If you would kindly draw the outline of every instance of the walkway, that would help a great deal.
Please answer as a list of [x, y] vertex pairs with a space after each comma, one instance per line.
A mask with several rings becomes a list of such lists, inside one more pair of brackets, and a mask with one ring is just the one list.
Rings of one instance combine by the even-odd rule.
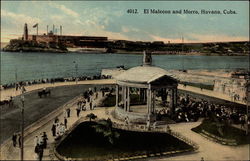
[[195, 87], [186, 85], [188, 86], [185, 87], [184, 85], [180, 84], [178, 85], [178, 89], [179, 89], [192, 92], [199, 94], [208, 96], [217, 98], [229, 101], [236, 103], [242, 104], [245, 105], [246, 103], [242, 101], [233, 101], [232, 97], [229, 96], [221, 93], [209, 90], [204, 89], [200, 90], [202, 89]]
[[[25, 86], [26, 92], [27, 92], [39, 89], [53, 87], [61, 86], [76, 85], [76, 82], [59, 82], [52, 84], [53, 83], [36, 84], [28, 86]], [[20, 90], [16, 91], [15, 88], [9, 88], [11, 89], [1, 90], [0, 93], [0, 101], [5, 100], [10, 98], [10, 96], [16, 96], [21, 94], [21, 92]], [[103, 84], [115, 84], [115, 80], [111, 79], [103, 79], [101, 80], [92, 80], [78, 81], [77, 84], [86, 84], [84, 85], [91, 84], [96, 84], [94, 85]]]
[[[217, 160], [215, 161], [224, 160], [222, 161], [233, 160], [235, 161], [240, 160], [249, 160], [249, 145], [235, 146], [225, 146], [208, 140], [195, 132], [191, 131], [192, 128], [198, 126], [201, 122], [196, 122], [192, 123], [184, 123], [174, 124], [170, 125], [170, 128], [180, 133], [193, 141], [198, 144], [199, 148], [198, 152], [196, 153], [164, 158], [149, 158], [149, 160], [167, 161], [172, 160], [185, 160], [200, 161], [201, 157], [204, 157], [205, 160]], [[25, 147], [24, 156], [25, 160], [32, 160], [36, 159], [36, 155], [34, 152], [34, 137], [39, 134], [43, 132], [47, 133], [49, 139], [48, 143], [48, 147], [44, 153], [44, 160], [51, 160], [49, 148], [53, 142], [53, 138], [51, 133], [51, 129], [55, 116], [59, 115], [60, 122], [62, 122], [64, 115], [63, 111], [67, 108], [71, 108], [71, 116], [68, 120], [68, 126], [70, 126], [80, 118], [76, 117], [76, 100], [69, 104], [60, 108], [61, 111], [53, 113], [48, 122], [40, 121], [41, 125], [38, 124], [35, 129], [31, 130], [30, 134], [25, 137], [25, 141], [24, 146]], [[14, 148], [10, 139], [1, 146], [0, 160], [20, 160], [20, 148]], [[97, 118], [106, 118], [111, 117], [106, 113], [107, 109], [103, 108], [98, 108], [91, 111], [87, 111], [81, 112], [80, 116], [85, 117], [89, 113], [93, 113], [99, 117]], [[43, 84], [28, 86], [26, 87], [27, 91], [30, 91], [45, 87], [59, 86], [66, 85], [74, 85], [76, 82], [66, 82], [62, 83], [48, 84]], [[81, 81], [77, 84], [113, 84], [115, 80], [94, 80], [90, 81]], [[14, 96], [18, 95], [13, 88], [8, 90], [1, 91], [1, 99], [10, 96]], [[198, 91], [198, 87], [196, 90], [195, 88], [186, 86], [186, 90], [193, 90], [201, 94], [205, 94], [206, 90]], [[221, 96], [217, 94], [218, 95], [210, 95], [220, 98], [225, 99], [229, 99]], [[107, 110], [111, 110], [114, 108], [110, 108]], [[98, 95], [101, 96], [101, 94]]]
[[[184, 90], [204, 95], [221, 99], [233, 102], [233, 99], [230, 96], [220, 93], [209, 90], [203, 89], [202, 90], [199, 88], [186, 85], [188, 86], [181, 85], [178, 85], [178, 89]], [[59, 83], [50, 84], [52, 83], [41, 84], [37, 84], [29, 86], [25, 86], [26, 90], [29, 91], [40, 89], [47, 87], [65, 86], [70, 85], [74, 85], [77, 83], [75, 82], [57, 82]], [[0, 100], [5, 100], [10, 98], [10, 96], [16, 96], [21, 94], [21, 91], [15, 91], [14, 87], [10, 89], [5, 90], [1, 90], [0, 95]], [[115, 80], [113, 79], [104, 79], [102, 80], [92, 80], [78, 81], [77, 84], [115, 84]], [[237, 103], [245, 105], [246, 103], [242, 101], [234, 101], [235, 103]]]
[[[106, 114], [107, 110], [103, 107], [96, 109], [92, 110], [82, 111], [80, 113], [80, 117], [78, 118], [76, 115], [76, 109], [77, 105], [76, 105], [79, 98], [77, 98], [72, 102], [56, 110], [56, 112], [51, 114], [49, 121], [45, 116], [44, 122], [37, 121], [37, 127], [39, 128], [32, 127], [24, 132], [26, 133], [24, 140], [25, 138], [24, 145], [24, 159], [27, 160], [36, 160], [37, 155], [34, 152], [35, 145], [34, 144], [34, 138], [44, 132], [46, 132], [48, 136], [48, 146], [46, 150], [45, 148], [44, 155], [44, 160], [50, 160], [57, 159], [50, 156], [51, 150], [50, 152], [50, 147], [51, 147], [54, 140], [51, 130], [52, 125], [56, 116], [59, 118], [59, 122], [63, 122], [65, 114], [64, 112], [66, 108], [70, 108], [71, 110], [71, 117], [67, 118], [68, 122], [68, 128], [72, 126], [75, 122], [82, 117], [86, 117], [85, 116], [90, 113], [93, 113], [99, 117], [97, 118], [103, 118], [107, 119], [108, 115]], [[13, 148], [11, 139], [9, 139], [5, 142], [1, 146], [0, 160], [20, 160], [20, 148], [18, 147], [14, 147]], [[102, 93], [98, 93], [99, 97], [99, 99], [94, 100], [93, 105], [98, 104], [102, 98], [100, 97]], [[87, 102], [87, 109], [89, 109], [89, 105]], [[112, 111], [113, 108], [108, 109]]]
[[216, 143], [209, 140], [199, 134], [192, 131], [190, 130], [194, 127], [198, 126], [201, 122], [193, 122], [189, 123], [185, 123], [171, 124], [170, 127], [172, 130], [178, 132], [192, 140], [194, 142], [198, 144], [199, 148], [198, 152], [197, 153], [182, 155], [166, 158], [161, 158], [157, 159], [157, 158], [152, 159], [152, 160], [159, 161], [168, 161], [173, 160], [184, 161], [200, 161], [202, 156], [203, 157], [205, 161], [234, 161], [238, 161], [249, 160], [249, 144], [247, 145], [235, 146], [227, 146]]

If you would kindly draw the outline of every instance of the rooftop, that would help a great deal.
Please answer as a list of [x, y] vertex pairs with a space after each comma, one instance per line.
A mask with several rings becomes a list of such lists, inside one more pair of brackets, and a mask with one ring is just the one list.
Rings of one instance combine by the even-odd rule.
[[174, 76], [165, 70], [161, 68], [153, 66], [136, 66], [138, 67], [134, 67], [114, 77], [118, 81], [128, 82], [139, 83], [150, 83], [157, 79], [158, 79], [164, 76], [168, 76], [170, 78], [172, 77], [174, 80]]

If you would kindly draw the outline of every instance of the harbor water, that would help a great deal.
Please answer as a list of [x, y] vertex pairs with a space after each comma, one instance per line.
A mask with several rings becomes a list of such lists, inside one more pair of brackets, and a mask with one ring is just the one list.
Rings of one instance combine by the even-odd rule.
[[[39, 79], [50, 78], [84, 76], [91, 76], [100, 74], [102, 69], [107, 68], [114, 68], [118, 66], [124, 65], [126, 69], [136, 66], [141, 65], [142, 55], [122, 54], [91, 54], [69, 53], [64, 54], [58, 53], [21, 53], [1, 52], [1, 84], [5, 84], [10, 83], [17, 81], [35, 80]], [[207, 69], [211, 70], [222, 69], [237, 69], [242, 68], [247, 70], [249, 61], [248, 56], [198, 56], [176, 55], [153, 55], [153, 64], [158, 66], [167, 70], [177, 69]]]

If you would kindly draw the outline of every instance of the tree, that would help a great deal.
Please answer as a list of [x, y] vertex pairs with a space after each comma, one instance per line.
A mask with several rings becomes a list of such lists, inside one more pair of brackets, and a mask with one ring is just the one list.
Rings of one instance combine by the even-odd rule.
[[109, 142], [113, 145], [116, 139], [118, 139], [120, 135], [117, 131], [116, 132], [112, 126], [113, 123], [112, 122], [109, 118], [106, 121], [105, 119], [98, 121], [98, 124], [96, 125], [94, 125], [94, 127], [96, 131], [96, 132], [104, 134], [102, 135], [107, 138]]
[[96, 119], [97, 117], [95, 114], [91, 113], [85, 116], [88, 118], [89, 118], [90, 122], [92, 119]]

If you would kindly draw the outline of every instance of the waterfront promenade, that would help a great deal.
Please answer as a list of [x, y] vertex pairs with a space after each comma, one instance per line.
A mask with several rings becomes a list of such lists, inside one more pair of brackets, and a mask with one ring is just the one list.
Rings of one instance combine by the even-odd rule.
[[[233, 98], [227, 95], [213, 91], [190, 86], [187, 85], [185, 86], [179, 83], [178, 88], [179, 89], [187, 91], [192, 92], [203, 95], [220, 99], [232, 102], [245, 105], [246, 103], [242, 101], [233, 100]], [[38, 84], [27, 86], [25, 86], [27, 92], [39, 89], [51, 87], [67, 86], [72, 85], [76, 85], [76, 82], [58, 82], [60, 83], [56, 83], [52, 84], [53, 83]], [[78, 85], [83, 84], [83, 85], [92, 84], [100, 85], [103, 84], [115, 84], [115, 80], [113, 79], [104, 79], [102, 80], [92, 80], [78, 81], [77, 83]], [[1, 90], [0, 96], [0, 100], [7, 100], [11, 97], [9, 96], [16, 96], [21, 94], [21, 90], [17, 91], [13, 88], [5, 90]]]
[[[193, 127], [199, 126], [200, 122], [193, 122], [191, 123], [182, 123], [171, 125], [171, 128], [176, 131], [181, 133], [185, 136], [189, 138], [196, 143], [200, 147], [197, 153], [174, 156], [174, 157], [153, 158], [149, 158], [149, 160], [157, 160], [161, 161], [174, 160], [195, 160], [200, 161], [200, 158], [203, 157], [210, 160], [248, 160], [249, 152], [249, 145], [237, 146], [226, 146], [210, 141], [196, 133], [190, 130]], [[25, 141], [24, 145], [25, 149], [25, 154], [24, 156], [26, 160], [32, 160], [36, 159], [36, 155], [34, 152], [34, 137], [45, 131], [48, 135], [49, 140], [48, 143], [48, 148], [44, 152], [44, 160], [51, 160], [56, 159], [51, 148], [53, 144], [53, 138], [51, 134], [51, 127], [54, 120], [57, 115], [61, 123], [64, 116], [63, 112], [66, 108], [70, 108], [72, 112], [71, 116], [68, 120], [68, 127], [72, 126], [79, 118], [76, 117], [76, 103], [79, 97], [77, 97], [72, 100], [61, 106], [57, 109], [49, 114], [49, 115], [42, 118], [33, 124], [29, 129], [25, 131]], [[13, 148], [11, 140], [9, 137], [1, 146], [1, 160], [20, 160], [20, 148]], [[106, 112], [114, 109], [101, 107], [95, 109], [91, 111], [82, 111], [80, 115], [81, 117], [85, 117], [88, 113], [92, 113], [96, 114], [100, 118], [105, 118], [112, 117]], [[47, 84], [43, 84], [28, 86], [26, 88], [28, 92], [42, 88], [47, 87], [55, 87], [71, 85], [76, 85], [77, 82], [65, 82], [63, 83]], [[92, 81], [79, 81], [77, 84], [95, 85], [96, 84], [100, 85], [103, 84], [115, 84], [114, 80], [94, 80]], [[8, 89], [10, 90], [1, 91], [1, 96], [4, 96], [6, 98], [10, 96], [16, 96], [20, 94], [13, 89]], [[183, 89], [202, 94], [206, 92], [206, 90], [201, 90], [187, 86], [182, 88], [180, 84], [179, 89]], [[95, 101], [100, 101], [101, 97]], [[230, 102], [230, 98], [224, 98], [229, 100]], [[101, 94], [98, 95], [101, 96]]]
[[[189, 153], [181, 154], [174, 156], [148, 158], [145, 160], [152, 161], [165, 161], [176, 160], [200, 161], [201, 157], [205, 157], [205, 160], [216, 161], [220, 160], [221, 161], [232, 160], [236, 161], [241, 160], [249, 160], [249, 145], [235, 146], [227, 146], [216, 143], [211, 141], [192, 131], [190, 129], [197, 126], [202, 122], [198, 121], [198, 122], [185, 123], [173, 124], [169, 127], [174, 131], [176, 131], [195, 142], [199, 147], [198, 151], [194, 153]], [[54, 154], [53, 149], [54, 139], [51, 133], [51, 127], [56, 116], [62, 121], [64, 116], [64, 113], [56, 113], [58, 114], [53, 114], [48, 122], [44, 124], [38, 123], [39, 128], [35, 130], [29, 135], [26, 136], [24, 146], [25, 150], [24, 157], [25, 160], [35, 160], [37, 156], [34, 152], [34, 137], [45, 131], [48, 135], [48, 148], [44, 151], [44, 155], [43, 160], [57, 160]], [[79, 119], [75, 112], [76, 104], [76, 100], [65, 106], [59, 110], [63, 110], [67, 107], [71, 108], [72, 113], [70, 118], [68, 118], [68, 126], [69, 128], [78, 120], [90, 113], [93, 113], [98, 116], [99, 119], [104, 118], [110, 118], [117, 123], [117, 120], [115, 120], [108, 114], [115, 108], [107, 108], [109, 109], [103, 107], [97, 108], [91, 111], [81, 111]], [[19, 160], [20, 156], [20, 148], [14, 148], [12, 145], [11, 140], [8, 140], [5, 144], [1, 145], [1, 160]]]
[[[28, 86], [25, 86], [26, 92], [29, 92], [35, 90], [46, 88], [50, 88], [62, 86], [78, 85], [89, 85], [93, 84], [96, 85], [115, 84], [115, 80], [111, 79], [105, 79], [101, 80], [92, 80], [78, 81], [77, 83], [72, 81], [66, 82], [47, 83], [40, 84], [36, 84]], [[1, 90], [0, 95], [0, 100], [6, 100], [10, 99], [10, 96], [14, 96], [13, 97], [17, 96], [21, 94], [21, 90], [16, 91], [15, 88], [9, 88], [11, 89]]]

